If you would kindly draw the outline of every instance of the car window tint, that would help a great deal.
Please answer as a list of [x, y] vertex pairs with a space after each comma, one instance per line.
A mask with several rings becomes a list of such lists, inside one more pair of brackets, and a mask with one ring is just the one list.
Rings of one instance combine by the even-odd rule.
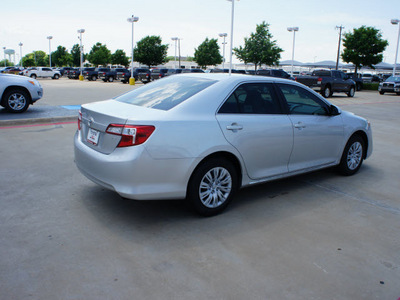
[[253, 114], [277, 114], [281, 113], [280, 107], [274, 92], [272, 84], [260, 83], [254, 83], [250, 84], [244, 84], [240, 86], [230, 95], [226, 101], [222, 106], [219, 111], [219, 113], [230, 113]]
[[295, 114], [318, 115], [327, 115], [327, 105], [321, 100], [310, 92], [303, 88], [298, 86], [285, 84], [277, 84], [284, 96], [286, 100], [290, 114]]
[[217, 82], [216, 80], [188, 77], [172, 76], [152, 83], [139, 88], [115, 98], [115, 100], [122, 102], [145, 107], [163, 110], [168, 110], [188, 99], [199, 92]]

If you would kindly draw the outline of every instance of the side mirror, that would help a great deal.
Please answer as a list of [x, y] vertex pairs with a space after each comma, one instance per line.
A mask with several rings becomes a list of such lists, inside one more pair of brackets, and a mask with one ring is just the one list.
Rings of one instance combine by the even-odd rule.
[[331, 105], [330, 108], [330, 115], [332, 116], [336, 116], [341, 114], [339, 113], [341, 113], [339, 108], [333, 105]]

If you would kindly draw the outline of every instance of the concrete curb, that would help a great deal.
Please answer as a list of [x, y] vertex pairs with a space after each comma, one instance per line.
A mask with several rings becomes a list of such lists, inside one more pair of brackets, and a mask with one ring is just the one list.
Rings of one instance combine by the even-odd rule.
[[77, 116], [67, 116], [63, 117], [58, 117], [40, 118], [24, 119], [4, 120], [0, 120], [0, 127], [19, 126], [27, 125], [44, 124], [49, 123], [51, 124], [63, 122], [68, 122], [77, 121]]

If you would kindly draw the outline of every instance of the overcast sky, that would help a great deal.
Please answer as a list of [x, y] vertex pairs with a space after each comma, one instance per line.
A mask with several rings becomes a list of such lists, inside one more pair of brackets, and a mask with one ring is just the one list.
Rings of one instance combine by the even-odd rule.
[[[126, 21], [132, 14], [139, 17], [139, 22], [135, 23], [134, 38], [137, 41], [148, 35], [160, 35], [164, 44], [170, 44], [168, 54], [174, 56], [174, 43], [170, 37], [181, 37], [181, 56], [193, 56], [194, 50], [207, 38], [218, 38], [218, 34], [226, 32], [230, 41], [231, 2], [224, 0], [117, 0], [113, 1], [93, 0], [70, 0], [66, 1], [48, 0], [15, 0], [9, 1], [1, 0], [0, 47], [15, 49], [19, 56], [20, 50], [18, 44], [23, 43], [22, 56], [35, 50], [49, 51], [47, 36], [53, 36], [51, 47], [53, 52], [59, 44], [70, 50], [74, 44], [79, 43], [77, 30], [83, 27], [86, 31], [82, 39], [87, 53], [96, 42], [104, 43], [113, 52], [118, 49], [122, 49], [130, 56], [131, 38], [131, 25]], [[394, 18], [400, 19], [400, 0], [337, 0], [333, 1], [317, 0], [241, 0], [235, 2], [234, 47], [244, 44], [244, 38], [254, 32], [257, 25], [265, 21], [270, 24], [270, 31], [277, 43], [284, 51], [281, 55], [281, 60], [291, 59], [292, 51], [293, 33], [287, 32], [287, 27], [298, 26], [300, 30], [296, 33], [295, 60], [309, 62], [327, 60], [336, 60], [339, 32], [335, 27], [343, 24], [345, 33], [363, 25], [372, 26], [380, 30], [384, 39], [389, 40], [389, 45], [384, 53], [384, 62], [394, 63], [398, 31], [399, 27], [391, 24], [390, 20]], [[222, 39], [219, 39], [222, 54]], [[226, 54], [230, 47], [227, 43]]]

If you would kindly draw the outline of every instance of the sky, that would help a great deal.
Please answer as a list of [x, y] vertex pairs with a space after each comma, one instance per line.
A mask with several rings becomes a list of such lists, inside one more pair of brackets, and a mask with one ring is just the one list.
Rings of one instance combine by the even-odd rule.
[[[222, 51], [222, 39], [217, 34], [228, 33], [226, 49], [226, 61], [229, 61], [232, 2], [225, 0], [117, 0], [113, 1], [95, 0], [71, 0], [65, 1], [43, 0], [0, 0], [0, 48], [15, 49], [18, 58], [20, 54], [19, 42], [23, 42], [22, 51], [23, 56], [35, 50], [49, 51], [49, 41], [46, 36], [53, 36], [51, 47], [52, 52], [60, 45], [70, 50], [74, 44], [79, 43], [77, 30], [84, 27], [83, 41], [85, 52], [89, 52], [92, 46], [97, 42], [104, 44], [113, 52], [118, 49], [124, 50], [129, 57], [131, 52], [132, 26], [126, 20], [133, 15], [139, 17], [139, 21], [134, 24], [134, 38], [135, 42], [149, 35], [161, 36], [163, 44], [169, 44], [168, 56], [175, 56], [175, 45], [171, 38], [180, 37], [181, 56], [193, 56], [195, 49], [207, 38], [217, 38]], [[389, 43], [384, 53], [384, 62], [394, 64], [399, 27], [391, 24], [390, 19], [400, 19], [400, 0], [337, 0], [333, 1], [319, 0], [287, 0], [283, 1], [257, 0], [235, 0], [233, 47], [244, 45], [244, 38], [255, 32], [256, 26], [264, 21], [270, 25], [269, 30], [278, 46], [284, 50], [281, 54], [281, 61], [292, 59], [293, 33], [287, 31], [287, 27], [300, 27], [295, 36], [295, 48], [294, 59], [303, 62], [316, 62], [326, 60], [336, 60], [339, 36], [339, 31], [334, 27], [344, 25], [343, 34], [363, 25], [375, 27]], [[240, 62], [234, 57], [233, 63]]]

